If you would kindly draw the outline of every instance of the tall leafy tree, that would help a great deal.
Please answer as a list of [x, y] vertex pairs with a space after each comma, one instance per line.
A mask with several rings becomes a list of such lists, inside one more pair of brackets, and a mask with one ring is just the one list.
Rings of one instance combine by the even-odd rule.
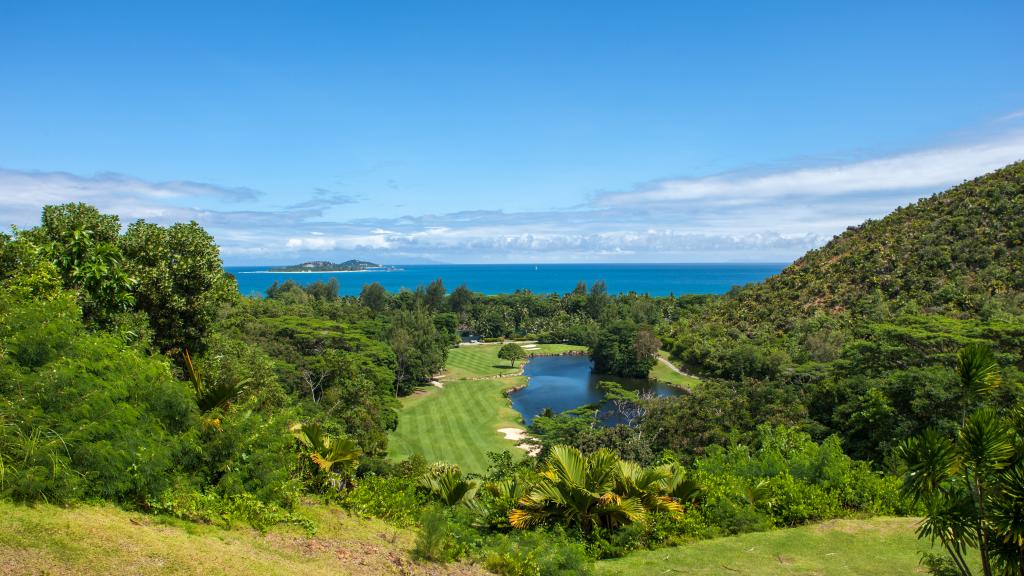
[[603, 280], [599, 280], [592, 285], [587, 301], [587, 308], [589, 314], [594, 320], [602, 318], [612, 305], [612, 300], [608, 293], [606, 284]]
[[517, 360], [520, 360], [526, 357], [526, 352], [524, 348], [518, 344], [512, 343], [507, 343], [500, 348], [498, 354], [498, 358], [508, 360], [513, 368]]
[[91, 205], [83, 203], [69, 203], [58, 205], [48, 205], [43, 208], [41, 225], [39, 232], [49, 240], [54, 241], [66, 238], [75, 230], [87, 231], [95, 243], [99, 244], [116, 243], [121, 230], [119, 216], [104, 214]]
[[134, 304], [133, 287], [136, 281], [128, 272], [117, 244], [120, 227], [118, 216], [101, 214], [95, 207], [82, 203], [44, 206], [41, 225], [25, 234], [27, 239], [36, 243], [55, 265], [66, 287], [77, 291], [86, 323], [107, 327], [113, 323], [118, 314], [128, 311]]
[[8, 290], [49, 301], [58, 296], [63, 286], [62, 280], [58, 271], [43, 249], [15, 230], [13, 236], [0, 233], [0, 282]]
[[594, 361], [596, 371], [602, 373], [639, 378], [646, 377], [657, 361], [659, 341], [648, 328], [634, 324], [628, 321], [619, 321], [600, 331], [596, 342], [589, 350]]
[[452, 291], [448, 298], [448, 304], [450, 309], [454, 312], [459, 315], [460, 321], [465, 321], [465, 315], [469, 310], [473, 301], [473, 294], [469, 289], [466, 284], [462, 284]]
[[416, 383], [425, 382], [441, 371], [447, 358], [449, 342], [447, 336], [439, 331], [427, 313], [421, 309], [399, 311], [392, 316], [388, 339], [397, 359], [396, 380], [396, 395], [409, 392]]
[[361, 303], [375, 312], [382, 312], [387, 308], [388, 298], [388, 294], [382, 285], [378, 281], [373, 283], [364, 285], [359, 298]]
[[229, 277], [223, 271], [218, 248], [212, 237], [195, 222], [164, 227], [140, 220], [130, 226], [120, 240], [121, 249], [126, 258], [128, 269], [137, 280], [133, 290], [137, 307], [148, 314], [154, 334], [154, 343], [164, 352], [175, 353], [187, 349], [195, 353], [203, 350], [206, 338], [217, 308], [234, 297], [237, 293]]
[[441, 278], [438, 278], [430, 283], [427, 287], [424, 293], [424, 303], [428, 310], [435, 311], [440, 310], [444, 302], [446, 291], [445, 287]]

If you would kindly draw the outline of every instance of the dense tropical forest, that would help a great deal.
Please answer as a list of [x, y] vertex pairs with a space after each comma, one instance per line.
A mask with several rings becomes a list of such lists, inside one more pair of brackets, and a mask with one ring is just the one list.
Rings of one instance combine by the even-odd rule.
[[[562, 294], [478, 294], [465, 284], [450, 290], [439, 280], [414, 291], [390, 293], [378, 284], [367, 284], [359, 297], [339, 297], [337, 281], [275, 284], [262, 299], [243, 297], [223, 267], [215, 240], [194, 222], [162, 226], [139, 220], [128, 225], [83, 203], [44, 207], [39, 225], [0, 236], [0, 495], [11, 502], [71, 505], [101, 501], [146, 514], [229, 528], [239, 523], [260, 531], [287, 524], [312, 535], [325, 527], [308, 505], [335, 507], [415, 533], [415, 561], [482, 568], [498, 574], [590, 574], [599, 560], [697, 540], [847, 517], [923, 516], [920, 533], [937, 547], [923, 559], [935, 573], [1024, 574], [1024, 163], [1017, 163], [848, 230], [765, 282], [737, 288], [723, 296], [611, 295], [601, 282]], [[694, 379], [681, 395], [656, 399], [607, 383], [606, 398], [628, 418], [604, 426], [598, 405], [536, 416], [527, 431], [538, 449], [533, 457], [516, 448], [490, 452], [482, 470], [388, 450], [408, 404], [447, 369], [467, 334], [495, 344], [495, 354], [513, 369], [529, 358], [523, 342], [584, 347], [600, 374], [647, 379], [664, 355]]]

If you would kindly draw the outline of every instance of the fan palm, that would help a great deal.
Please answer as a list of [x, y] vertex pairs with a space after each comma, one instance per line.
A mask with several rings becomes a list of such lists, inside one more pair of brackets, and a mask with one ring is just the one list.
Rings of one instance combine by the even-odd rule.
[[671, 477], [667, 469], [647, 469], [621, 461], [612, 451], [601, 449], [585, 457], [576, 447], [559, 445], [552, 447], [539, 481], [519, 500], [518, 507], [509, 513], [509, 522], [515, 528], [525, 528], [548, 522], [570, 525], [587, 534], [599, 529], [613, 529], [624, 524], [646, 520], [648, 512], [663, 511], [678, 513], [681, 509], [680, 505], [665, 493], [665, 482]]
[[524, 474], [516, 474], [508, 478], [483, 483], [480, 492], [488, 497], [476, 498], [466, 503], [475, 514], [475, 526], [495, 530], [509, 527], [508, 517], [509, 513], [526, 494], [533, 485]]
[[325, 432], [324, 428], [318, 423], [296, 423], [290, 427], [290, 433], [298, 442], [304, 454], [316, 467], [313, 475], [318, 475], [324, 478], [324, 482], [328, 484], [335, 484], [339, 489], [358, 465], [358, 459], [362, 452], [354, 440], [346, 437], [333, 437]]
[[694, 501], [701, 495], [702, 490], [697, 481], [689, 477], [683, 467], [677, 464], [668, 464], [661, 466], [668, 471], [668, 475], [661, 483], [661, 489], [665, 494], [674, 498], [681, 503], [689, 503]]
[[463, 478], [462, 473], [458, 466], [450, 465], [436, 465], [419, 479], [421, 487], [427, 489], [432, 496], [448, 506], [454, 506], [460, 503], [466, 503], [473, 500], [479, 485], [474, 481]]
[[675, 499], [666, 493], [665, 484], [672, 476], [672, 471], [669, 467], [663, 466], [646, 468], [630, 461], [619, 461], [619, 473], [615, 489], [616, 493], [629, 498], [637, 498], [648, 512], [682, 513], [682, 505]]

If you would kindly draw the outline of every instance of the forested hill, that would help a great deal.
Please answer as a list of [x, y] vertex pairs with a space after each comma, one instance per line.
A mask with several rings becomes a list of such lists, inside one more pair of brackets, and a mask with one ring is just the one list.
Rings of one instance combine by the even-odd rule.
[[[1024, 162], [1019, 162], [897, 210], [882, 219], [851, 228], [766, 281], [736, 289], [721, 297], [680, 300], [673, 323], [659, 332], [664, 348], [689, 370], [703, 377], [701, 391], [670, 409], [648, 415], [647, 425], [674, 449], [701, 449], [678, 439], [696, 438], [726, 440], [765, 421], [797, 424], [821, 439], [835, 432], [851, 454], [880, 463], [888, 457], [897, 440], [933, 427], [952, 434], [971, 400], [950, 376], [958, 350], [973, 344], [992, 348], [1003, 371], [1000, 405], [1009, 405], [1024, 389], [1024, 309]], [[712, 421], [705, 429], [679, 423]]]
[[897, 306], [914, 302], [925, 310], [977, 313], [990, 297], [1024, 291], [1024, 162], [1018, 162], [897, 210], [880, 220], [871, 220], [843, 232], [823, 247], [807, 253], [778, 275], [762, 283], [741, 288], [722, 302], [736, 313], [756, 313], [784, 323], [790, 319], [809, 316], [819, 311], [834, 312], [872, 307], [883, 301]]

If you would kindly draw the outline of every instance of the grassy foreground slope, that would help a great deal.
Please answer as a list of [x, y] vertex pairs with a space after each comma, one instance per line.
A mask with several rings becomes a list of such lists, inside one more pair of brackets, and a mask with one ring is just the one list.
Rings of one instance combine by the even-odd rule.
[[301, 512], [316, 522], [319, 531], [313, 538], [296, 529], [274, 529], [264, 536], [250, 529], [228, 530], [123, 511], [111, 505], [83, 506], [67, 509], [48, 505], [24, 506], [0, 501], [0, 575], [52, 574], [101, 575], [114, 574], [241, 574], [284, 575], [451, 574], [466, 575], [487, 573], [474, 567], [462, 565], [440, 565], [412, 562], [409, 555], [413, 537], [410, 531], [398, 531], [380, 522], [350, 517], [340, 510], [323, 507], [304, 507]]
[[920, 551], [940, 552], [939, 548], [932, 550], [926, 541], [919, 541], [914, 533], [918, 518], [875, 518], [866, 520], [840, 519], [814, 525], [727, 537], [697, 542], [678, 547], [633, 553], [623, 558], [598, 562], [599, 576], [679, 574], [706, 575], [738, 574], [756, 576], [804, 574], [845, 576], [864, 575], [876, 576], [889, 575], [923, 574], [928, 572], [919, 563]]
[[417, 453], [423, 455], [429, 462], [442, 461], [457, 464], [465, 471], [485, 472], [488, 464], [486, 453], [514, 449], [515, 443], [506, 439], [497, 429], [507, 427], [522, 427], [521, 419], [504, 394], [505, 390], [526, 384], [525, 377], [510, 377], [490, 380], [446, 380], [443, 388], [431, 388], [404, 399], [398, 427], [389, 438], [389, 456], [399, 461]]

